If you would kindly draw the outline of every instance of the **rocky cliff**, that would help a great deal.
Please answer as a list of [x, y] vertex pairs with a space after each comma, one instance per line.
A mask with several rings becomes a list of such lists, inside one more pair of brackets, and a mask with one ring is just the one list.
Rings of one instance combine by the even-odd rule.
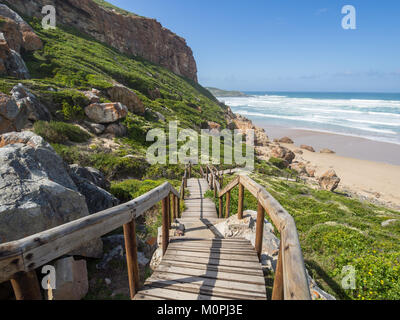
[[126, 54], [138, 56], [164, 67], [179, 75], [184, 76], [197, 82], [197, 69], [192, 50], [187, 46], [186, 41], [161, 25], [156, 20], [137, 16], [132, 14], [126, 15], [111, 9], [105, 8], [97, 4], [92, 0], [2, 0], [1, 2], [6, 3], [18, 11], [22, 15], [33, 17], [42, 18], [42, 8], [46, 5], [51, 5], [55, 6], [57, 13], [57, 23], [73, 27], [83, 32], [92, 36], [96, 39], [113, 47]]

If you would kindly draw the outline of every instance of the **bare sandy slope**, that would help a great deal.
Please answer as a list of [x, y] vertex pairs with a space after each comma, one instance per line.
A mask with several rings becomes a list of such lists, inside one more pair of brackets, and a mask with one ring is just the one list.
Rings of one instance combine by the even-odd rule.
[[[313, 153], [303, 149], [303, 155], [297, 156], [309, 161], [318, 168], [316, 174], [318, 177], [328, 170], [333, 168], [341, 179], [340, 188], [347, 189], [370, 198], [379, 194], [379, 200], [389, 203], [391, 203], [400, 208], [400, 166], [392, 165], [380, 162], [376, 162], [339, 156], [335, 154], [329, 154]], [[281, 144], [292, 150], [298, 149], [298, 146], [287, 144]]]

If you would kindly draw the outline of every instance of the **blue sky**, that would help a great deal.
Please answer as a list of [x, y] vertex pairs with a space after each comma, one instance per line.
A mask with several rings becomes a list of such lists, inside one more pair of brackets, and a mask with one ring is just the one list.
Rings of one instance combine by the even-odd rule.
[[[113, 4], [143, 16], [154, 18], [171, 30], [186, 39], [188, 44], [193, 50], [198, 67], [199, 81], [202, 85], [230, 89], [249, 91], [319, 91], [400, 92], [400, 1], [396, 0], [250, 0], [135, 0], [107, 0]], [[342, 15], [341, 10], [343, 6], [351, 4], [357, 9], [357, 30], [344, 30], [341, 25]]]

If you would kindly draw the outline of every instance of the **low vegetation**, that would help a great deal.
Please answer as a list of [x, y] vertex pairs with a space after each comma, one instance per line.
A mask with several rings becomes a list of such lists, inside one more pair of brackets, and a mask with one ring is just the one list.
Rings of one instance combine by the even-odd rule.
[[42, 137], [47, 141], [51, 143], [60, 143], [65, 144], [69, 142], [74, 142], [79, 143], [86, 142], [92, 137], [88, 133], [77, 126], [68, 123], [52, 121], [48, 122], [44, 121], [39, 121], [34, 124], [34, 132]]

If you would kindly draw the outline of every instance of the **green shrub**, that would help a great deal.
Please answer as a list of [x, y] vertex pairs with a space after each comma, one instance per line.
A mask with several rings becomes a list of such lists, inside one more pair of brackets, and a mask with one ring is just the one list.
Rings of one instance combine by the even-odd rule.
[[68, 102], [64, 101], [62, 104], [62, 107], [61, 112], [65, 120], [78, 120], [83, 118], [84, 116], [84, 110], [79, 106], [71, 106]]
[[51, 143], [64, 144], [68, 142], [75, 142], [79, 143], [86, 142], [92, 137], [86, 132], [74, 125], [62, 122], [50, 121], [52, 122], [39, 121], [34, 124], [34, 132], [42, 137], [47, 141]]
[[126, 202], [136, 198], [142, 195], [159, 186], [165, 182], [165, 180], [146, 180], [142, 181], [138, 180], [126, 180], [121, 182], [113, 182], [111, 185], [111, 193], [116, 197], [123, 202]]
[[287, 167], [287, 162], [285, 160], [277, 158], [272, 157], [269, 159], [269, 163], [277, 167], [278, 168], [283, 169]]

